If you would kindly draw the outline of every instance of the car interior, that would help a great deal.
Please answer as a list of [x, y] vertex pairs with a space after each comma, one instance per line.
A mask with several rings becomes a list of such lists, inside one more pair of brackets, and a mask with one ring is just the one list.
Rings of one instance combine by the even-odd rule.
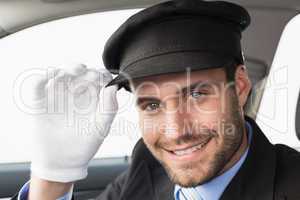
[[[268, 78], [271, 72], [271, 68], [281, 36], [286, 26], [300, 11], [300, 0], [294, 0], [227, 0], [241, 5], [247, 8], [252, 18], [251, 26], [244, 32], [242, 43], [247, 67], [253, 86], [252, 92], [246, 107], [247, 114], [255, 119], [260, 108]], [[67, 0], [10, 0], [12, 1], [0, 0], [0, 38], [4, 38], [17, 32], [36, 25], [68, 17], [101, 12], [138, 8], [144, 8], [163, 1], [153, 0]], [[119, 174], [127, 168], [130, 163], [130, 157], [94, 159], [90, 164], [88, 177], [84, 180], [78, 182], [75, 186], [75, 199], [90, 199], [95, 197]], [[14, 195], [30, 177], [30, 162], [23, 163], [8, 163], [0, 164], [0, 200], [8, 199]], [[291, 115], [294, 116], [292, 121], [293, 127], [293, 134], [300, 142], [300, 98], [299, 87], [297, 86], [298, 94], [293, 96], [295, 104]], [[269, 101], [265, 100], [265, 104]]]

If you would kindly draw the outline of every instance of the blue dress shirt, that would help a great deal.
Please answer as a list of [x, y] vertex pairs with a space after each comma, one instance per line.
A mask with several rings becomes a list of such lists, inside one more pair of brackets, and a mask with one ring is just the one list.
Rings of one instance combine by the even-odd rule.
[[[241, 166], [244, 162], [248, 154], [250, 143], [251, 145], [252, 135], [252, 129], [251, 125], [247, 122], [246, 123], [246, 129], [248, 137], [248, 145], [247, 149], [238, 162], [234, 165], [228, 170], [221, 175], [216, 177], [208, 182], [202, 185], [200, 185], [194, 188], [199, 194], [202, 198], [204, 200], [219, 200], [224, 191], [232, 179], [236, 174], [239, 170]], [[175, 185], [174, 195], [175, 199], [176, 200], [190, 200], [185, 197], [181, 191], [183, 188], [178, 185]], [[200, 199], [195, 199], [198, 200], [202, 200]]]
[[[27, 200], [28, 198], [28, 196], [30, 183], [29, 180], [21, 189], [20, 191], [17, 199], [20, 200]], [[73, 185], [71, 189], [71, 190], [63, 196], [57, 199], [58, 200], [71, 200], [73, 192], [72, 193], [73, 189]]]

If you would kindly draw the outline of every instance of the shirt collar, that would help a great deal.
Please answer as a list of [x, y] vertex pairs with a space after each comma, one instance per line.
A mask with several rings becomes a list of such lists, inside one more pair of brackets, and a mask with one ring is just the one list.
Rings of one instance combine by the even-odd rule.
[[[229, 169], [225, 172], [219, 176], [218, 176], [206, 183], [202, 185], [200, 185], [194, 188], [199, 192], [199, 193], [204, 200], [218, 200], [221, 196], [228, 185], [232, 179], [236, 174], [239, 170], [241, 166], [244, 162], [248, 154], [250, 144], [251, 144], [252, 137], [253, 131], [251, 126], [249, 122], [246, 121], [246, 130], [248, 137], [248, 146], [246, 150], [237, 163], [236, 163]], [[174, 196], [175, 196], [175, 200], [182, 200], [180, 197], [180, 191], [185, 188], [183, 188], [178, 185], [175, 185]]]

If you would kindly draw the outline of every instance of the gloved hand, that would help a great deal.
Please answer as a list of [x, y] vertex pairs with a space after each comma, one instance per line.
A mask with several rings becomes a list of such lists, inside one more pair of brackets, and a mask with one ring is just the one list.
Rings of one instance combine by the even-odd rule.
[[33, 146], [31, 169], [33, 175], [46, 180], [58, 182], [73, 182], [85, 178], [87, 174], [88, 163], [93, 157], [107, 135], [118, 108], [116, 96], [117, 86], [104, 87], [112, 78], [111, 74], [107, 71], [101, 70], [90, 69], [80, 64], [66, 68], [54, 70], [53, 73], [45, 77], [38, 81], [34, 88], [34, 99], [35, 107], [46, 108], [43, 113], [34, 116]]

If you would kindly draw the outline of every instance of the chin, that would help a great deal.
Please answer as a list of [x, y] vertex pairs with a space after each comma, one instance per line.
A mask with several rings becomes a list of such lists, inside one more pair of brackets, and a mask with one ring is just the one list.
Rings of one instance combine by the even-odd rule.
[[181, 186], [182, 187], [194, 187], [204, 183], [210, 180], [212, 178], [208, 175], [211, 173], [204, 171], [203, 170], [203, 169], [199, 167], [191, 168], [191, 165], [190, 168], [174, 169], [175, 168], [172, 169], [169, 167], [164, 166], [169, 177], [173, 183]]
[[188, 188], [191, 187], [195, 187], [201, 184], [202, 183], [197, 180], [189, 179], [184, 179], [180, 180], [182, 179], [178, 180], [178, 179], [176, 180], [172, 180], [174, 184], [176, 184], [182, 187]]
[[199, 185], [205, 182], [205, 177], [203, 177], [199, 176], [199, 173], [194, 175], [191, 173], [192, 174], [184, 173], [186, 174], [180, 173], [176, 173], [178, 174], [173, 174], [171, 181], [174, 183], [179, 185], [183, 187], [194, 187]]

